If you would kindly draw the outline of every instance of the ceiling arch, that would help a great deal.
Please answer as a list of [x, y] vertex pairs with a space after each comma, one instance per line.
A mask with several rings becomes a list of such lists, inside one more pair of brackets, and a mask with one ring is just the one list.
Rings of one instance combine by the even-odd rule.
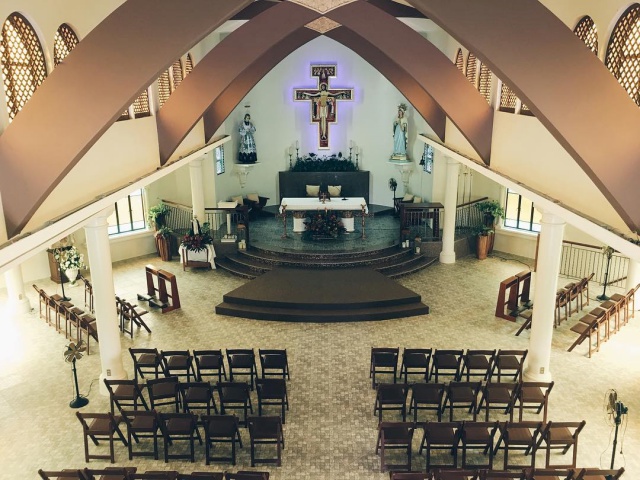
[[538, 0], [476, 0], [472, 2], [465, 0], [407, 0], [414, 6], [472, 51], [516, 92], [541, 122], [587, 174], [632, 230], [640, 230], [640, 134], [640, 110], [597, 57], [593, 55], [573, 32]]

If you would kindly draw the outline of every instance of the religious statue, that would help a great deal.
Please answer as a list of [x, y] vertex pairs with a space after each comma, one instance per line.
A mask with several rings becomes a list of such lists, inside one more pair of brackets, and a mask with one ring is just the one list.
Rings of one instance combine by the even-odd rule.
[[240, 136], [240, 141], [238, 157], [239, 163], [247, 164], [249, 163], [257, 163], [257, 154], [254, 136], [256, 129], [251, 120], [250, 114], [248, 113], [244, 115], [244, 120], [239, 127], [238, 132]]
[[393, 136], [394, 140], [393, 147], [393, 153], [390, 160], [407, 161], [408, 127], [408, 123], [405, 114], [408, 106], [402, 102], [398, 107], [398, 112], [393, 124]]

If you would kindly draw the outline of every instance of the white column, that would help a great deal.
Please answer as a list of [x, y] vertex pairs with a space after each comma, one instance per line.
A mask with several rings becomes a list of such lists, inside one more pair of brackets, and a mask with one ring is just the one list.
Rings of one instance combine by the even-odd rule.
[[444, 202], [444, 213], [442, 245], [442, 250], [439, 257], [440, 262], [444, 264], [454, 264], [456, 259], [454, 248], [455, 244], [455, 228], [457, 201], [458, 180], [460, 163], [451, 158], [447, 157], [447, 163], [446, 186]]
[[104, 395], [108, 395], [103, 379], [126, 379], [127, 375], [123, 367], [118, 316], [116, 310], [115, 295], [107, 219], [114, 209], [110, 207], [93, 217], [85, 227], [85, 231], [94, 297], [94, 303], [102, 371], [100, 375], [100, 392]]
[[533, 313], [528, 352], [524, 372], [524, 376], [527, 381], [551, 381], [550, 365], [551, 347], [554, 325], [554, 317], [556, 293], [560, 264], [564, 226], [564, 220], [553, 214], [542, 211], [541, 228], [537, 261], [537, 270], [535, 274], [535, 289], [533, 297]]
[[189, 162], [189, 167], [192, 199], [193, 213], [197, 218], [201, 225], [206, 221], [205, 212], [204, 191], [203, 174], [203, 159], [202, 157]]
[[632, 289], [636, 287], [640, 282], [640, 262], [630, 258], [629, 261], [627, 276], [626, 285], [626, 290], [627, 292]]

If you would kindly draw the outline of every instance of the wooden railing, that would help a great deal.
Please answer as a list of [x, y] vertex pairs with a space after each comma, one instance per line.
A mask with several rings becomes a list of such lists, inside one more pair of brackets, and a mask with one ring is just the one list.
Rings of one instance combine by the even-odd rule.
[[[178, 239], [182, 236], [189, 232], [192, 227], [193, 211], [191, 206], [184, 205], [179, 203], [166, 200], [161, 200], [170, 208], [170, 212], [167, 216], [166, 226], [173, 230]], [[219, 240], [227, 233], [227, 218], [228, 210], [216, 208], [205, 208], [205, 219], [202, 223], [209, 223], [211, 230], [211, 235], [214, 241]], [[245, 225], [246, 237], [248, 241], [248, 235], [249, 221], [246, 207], [243, 206], [238, 208], [231, 213], [231, 234], [237, 235], [238, 228], [238, 223]]]
[[[560, 269], [560, 274], [572, 278], [578, 279], [589, 276], [593, 271], [594, 275], [592, 281], [603, 284], [607, 265], [607, 257], [603, 252], [601, 247], [577, 242], [563, 241]], [[627, 275], [629, 259], [615, 251], [610, 262], [607, 284], [616, 287], [624, 288]]]

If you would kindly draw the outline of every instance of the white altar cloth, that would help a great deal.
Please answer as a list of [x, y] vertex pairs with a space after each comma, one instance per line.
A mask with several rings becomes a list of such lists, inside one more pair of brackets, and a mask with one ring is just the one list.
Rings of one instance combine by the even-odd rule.
[[[217, 269], [214, 260], [216, 254], [213, 245], [206, 245], [206, 249], [199, 251], [188, 251], [188, 257], [189, 261], [193, 261], [208, 262], [212, 269]], [[186, 248], [182, 245], [180, 245], [179, 250], [181, 261], [184, 265], [186, 261], [185, 254], [186, 256]]]
[[[315, 197], [302, 197], [300, 198], [286, 197], [282, 199], [280, 210], [281, 214], [285, 205], [287, 211], [318, 211], [329, 210], [337, 212], [344, 211], [361, 211], [363, 204], [365, 213], [369, 212], [364, 197], [347, 197], [345, 201], [340, 197], [335, 197], [322, 203], [321, 200]], [[304, 219], [293, 217], [293, 232], [299, 233], [305, 231]], [[348, 232], [354, 232], [354, 222], [353, 218], [342, 218], [343, 224]]]

